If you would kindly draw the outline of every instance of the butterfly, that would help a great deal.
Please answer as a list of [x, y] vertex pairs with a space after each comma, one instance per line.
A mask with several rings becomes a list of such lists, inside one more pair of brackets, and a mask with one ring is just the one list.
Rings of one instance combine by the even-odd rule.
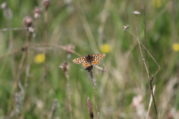
[[105, 54], [95, 54], [91, 55], [84, 56], [77, 58], [73, 59], [73, 62], [76, 64], [82, 64], [85, 69], [87, 69], [91, 67], [92, 69], [93, 65], [96, 65], [100, 63], [100, 59], [101, 61], [105, 56]]

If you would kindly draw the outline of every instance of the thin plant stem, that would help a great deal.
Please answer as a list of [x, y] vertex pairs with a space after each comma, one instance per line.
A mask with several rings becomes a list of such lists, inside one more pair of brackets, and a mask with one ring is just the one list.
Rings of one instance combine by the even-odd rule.
[[152, 94], [156, 93], [155, 92], [155, 90], [156, 86], [154, 84], [153, 89], [153, 93], [151, 94], [150, 100], [149, 103], [147, 112], [146, 119], [150, 118], [149, 117], [149, 115], [152, 104], [154, 97], [153, 99], [154, 95], [153, 96]]
[[[154, 107], [156, 115], [156, 119], [158, 118], [158, 112], [156, 103], [154, 94], [153, 89], [153, 77], [154, 79], [153, 75], [151, 78], [150, 75], [149, 70], [145, 59], [144, 55], [142, 51], [142, 46], [139, 40], [140, 39], [137, 39], [139, 46], [140, 53], [142, 58], [143, 62], [147, 75], [149, 82], [151, 95], [152, 95]], [[147, 25], [146, 10], [146, 6], [147, 2], [146, 4], [147, 1], [146, 0], [143, 1], [144, 3], [143, 2], [144, 8], [143, 12], [144, 11], [143, 15], [144, 21], [143, 19], [144, 25], [144, 40], [147, 40]], [[154, 61], [156, 61], [155, 59]]]

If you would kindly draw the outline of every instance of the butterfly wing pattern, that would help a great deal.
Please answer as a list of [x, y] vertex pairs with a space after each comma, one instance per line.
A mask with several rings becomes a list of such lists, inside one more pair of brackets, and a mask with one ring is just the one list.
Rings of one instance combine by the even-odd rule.
[[102, 60], [105, 56], [105, 54], [96, 54], [92, 55], [93, 57], [92, 65], [93, 64], [94, 65], [99, 64], [100, 60]]
[[80, 64], [84, 62], [85, 61], [85, 57], [81, 57], [73, 59], [73, 62], [76, 64]]
[[85, 62], [82, 63], [83, 67], [86, 68], [90, 67], [91, 65], [91, 64], [85, 61]]
[[72, 61], [77, 64], [82, 64], [84, 68], [87, 68], [93, 66], [91, 65], [95, 65], [99, 64], [100, 60], [104, 58], [106, 56], [103, 54], [96, 54], [92, 55], [88, 55], [83, 57], [76, 58]]
[[91, 66], [91, 64], [87, 62], [86, 57], [86, 56], [82, 57], [76, 58], [72, 61], [76, 64], [82, 64], [84, 68], [86, 68], [90, 66]]

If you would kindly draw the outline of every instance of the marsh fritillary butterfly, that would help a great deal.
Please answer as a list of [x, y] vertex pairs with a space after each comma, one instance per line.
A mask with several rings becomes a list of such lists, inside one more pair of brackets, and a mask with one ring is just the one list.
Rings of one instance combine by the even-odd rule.
[[91, 66], [99, 64], [100, 60], [104, 58], [105, 56], [105, 54], [92, 54], [94, 55], [89, 55], [77, 58], [73, 59], [73, 62], [77, 64], [82, 64], [84, 68], [93, 67]]

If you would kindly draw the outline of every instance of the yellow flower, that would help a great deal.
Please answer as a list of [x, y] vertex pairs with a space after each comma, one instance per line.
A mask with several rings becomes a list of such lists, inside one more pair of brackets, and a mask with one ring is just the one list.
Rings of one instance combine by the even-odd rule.
[[103, 46], [102, 44], [100, 48], [101, 52], [105, 53], [109, 53], [111, 50], [111, 46], [108, 44], [103, 44]]
[[162, 5], [162, 0], [152, 0], [152, 5], [156, 8], [160, 8]]
[[40, 64], [46, 61], [45, 60], [46, 57], [44, 53], [40, 53], [38, 54], [34, 57], [34, 62], [38, 64]]
[[179, 52], [179, 43], [174, 43], [172, 46], [173, 51], [178, 52]]

